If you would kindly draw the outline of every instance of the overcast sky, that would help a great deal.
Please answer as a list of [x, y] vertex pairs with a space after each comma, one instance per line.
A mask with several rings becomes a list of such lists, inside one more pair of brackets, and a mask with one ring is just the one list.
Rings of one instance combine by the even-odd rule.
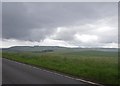
[[2, 39], [3, 45], [0, 45], [0, 47], [21, 46], [25, 45], [30, 46], [38, 45], [43, 46], [54, 46], [75, 47], [101, 47], [116, 48], [118, 43], [118, 3], [116, 2], [73, 2], [75, 3], [69, 2], [40, 2], [35, 3], [33, 2], [17, 2], [19, 3], [11, 2], [4, 2], [2, 5]]

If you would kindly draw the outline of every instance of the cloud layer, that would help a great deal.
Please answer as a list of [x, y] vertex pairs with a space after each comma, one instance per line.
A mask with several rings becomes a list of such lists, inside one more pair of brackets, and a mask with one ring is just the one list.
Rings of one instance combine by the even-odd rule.
[[[2, 23], [3, 31], [2, 33], [3, 39], [7, 40], [13, 39], [21, 41], [25, 41], [38, 42], [42, 45], [42, 42], [49, 41], [51, 40], [52, 43], [48, 42], [48, 44], [46, 42], [46, 46], [47, 45], [59, 44], [67, 46], [68, 45], [77, 46], [81, 46], [94, 47], [107, 45], [112, 44], [117, 44], [118, 40], [117, 41], [118, 36], [118, 32], [117, 23], [118, 16], [117, 7], [118, 9], [117, 3], [113, 2], [97, 2], [91, 3], [93, 2], [88, 2], [84, 3], [84, 2], [75, 3], [63, 2], [59, 3], [55, 2], [41, 2], [33, 3], [23, 2], [25, 3], [20, 2], [14, 3], [4, 2], [2, 8], [2, 16], [3, 20]], [[63, 44], [61, 44], [61, 41], [62, 41]]]

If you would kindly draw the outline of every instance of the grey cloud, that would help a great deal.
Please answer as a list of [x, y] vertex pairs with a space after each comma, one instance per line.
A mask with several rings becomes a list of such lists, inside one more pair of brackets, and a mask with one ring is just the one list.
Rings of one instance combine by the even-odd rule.
[[[8, 38], [6, 39], [12, 38], [22, 40], [28, 40], [37, 41], [42, 40], [51, 35], [54, 34], [55, 31], [57, 27], [72, 26], [78, 25], [82, 25], [86, 23], [89, 23], [94, 22], [102, 18], [105, 18], [109, 16], [115, 16], [117, 12], [116, 7], [117, 9], [117, 3], [107, 2], [100, 3], [96, 2], [96, 3], [89, 2], [85, 3], [81, 2], [73, 3], [62, 3], [48, 2], [42, 3], [44, 2], [36, 3], [30, 3], [26, 2], [22, 3], [18, 2], [18, 3], [13, 2], [9, 3], [5, 2], [3, 4], [3, 11], [2, 9], [3, 17], [2, 15], [3, 19], [3, 38]], [[67, 33], [69, 34], [61, 33], [57, 39], [61, 39], [64, 38], [64, 40], [71, 39], [73, 34], [75, 34], [72, 32]], [[64, 36], [65, 35], [67, 36]]]
[[42, 25], [44, 27], [49, 26], [47, 27], [52, 26], [59, 26], [68, 25], [72, 24], [72, 25], [78, 22], [78, 24], [80, 24], [90, 22], [101, 18], [105, 18], [103, 17], [114, 15], [115, 12], [116, 14], [115, 6], [116, 8], [116, 4], [110, 3], [35, 3], [37, 4], [30, 3], [25, 4], [27, 5], [28, 9], [28, 10], [32, 13], [30, 14], [35, 16], [34, 18], [37, 20], [38, 24]]
[[2, 38], [2, 3], [0, 1], [0, 38]]
[[30, 21], [26, 12], [26, 10], [25, 6], [21, 3], [3, 3], [2, 10], [2, 14], [3, 12], [2, 16], [3, 20], [2, 18], [3, 33], [3, 38], [16, 38], [21, 39], [28, 35], [29, 34], [29, 30], [34, 27], [34, 24]]
[[[118, 20], [120, 23], [120, 1], [118, 4]], [[118, 43], [120, 44], [120, 28], [118, 28], [118, 34], [119, 32], [118, 37]], [[118, 24], [118, 27], [120, 27], [120, 24]], [[118, 46], [120, 47], [120, 45]]]

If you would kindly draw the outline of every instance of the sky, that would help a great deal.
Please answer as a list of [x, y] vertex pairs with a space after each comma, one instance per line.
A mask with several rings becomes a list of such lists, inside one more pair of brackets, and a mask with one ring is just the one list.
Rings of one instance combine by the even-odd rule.
[[52, 46], [73, 47], [92, 48], [96, 47], [109, 48], [117, 48], [118, 46], [118, 3], [116, 2], [3, 2], [2, 7], [2, 38], [0, 35], [0, 41], [2, 41], [2, 43], [0, 46], [4, 48], [14, 46], [32, 46], [36, 45], [43, 46]]

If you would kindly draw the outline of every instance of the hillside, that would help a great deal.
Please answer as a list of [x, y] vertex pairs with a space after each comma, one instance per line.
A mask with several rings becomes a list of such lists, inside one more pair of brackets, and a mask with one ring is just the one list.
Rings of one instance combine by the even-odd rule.
[[65, 47], [53, 46], [12, 46], [14, 47], [6, 48], [1, 49], [4, 51], [14, 51], [19, 52], [30, 51], [34, 52], [45, 51], [63, 51], [68, 52], [73, 51], [71, 52], [75, 51], [73, 52], [84, 51], [92, 51], [90, 50], [95, 51], [104, 51], [108, 52], [106, 51], [112, 52], [116, 52], [119, 50], [116, 48], [79, 48], [81, 47], [77, 48], [69, 48]]

